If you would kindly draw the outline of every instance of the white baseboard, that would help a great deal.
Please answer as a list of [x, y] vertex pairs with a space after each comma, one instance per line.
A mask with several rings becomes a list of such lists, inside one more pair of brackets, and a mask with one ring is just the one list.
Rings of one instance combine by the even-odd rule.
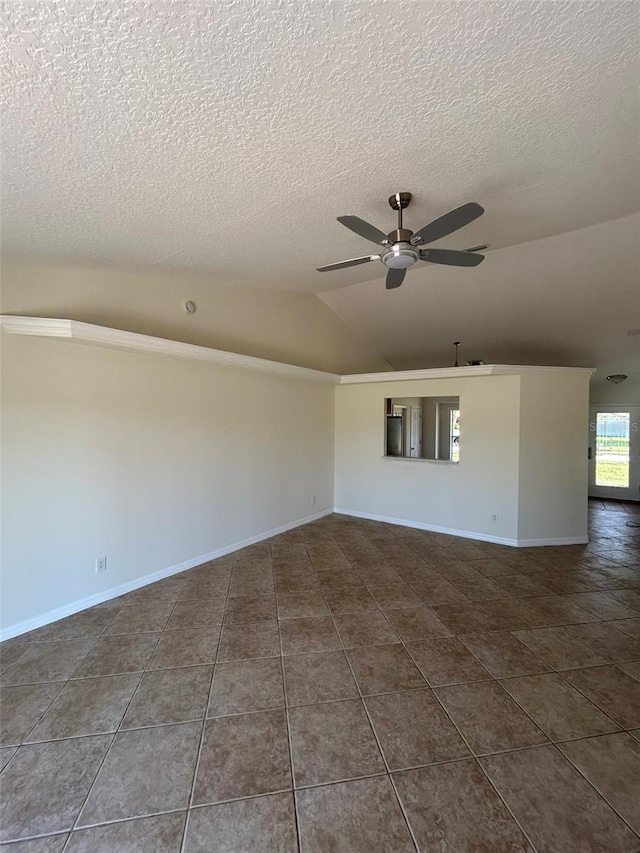
[[398, 525], [427, 531], [445, 534], [467, 539], [472, 539], [515, 547], [519, 546], [517, 540], [469, 531], [430, 524], [409, 520], [344, 509], [335, 507], [334, 512], [340, 514]]
[[589, 540], [587, 536], [581, 537], [564, 537], [544, 539], [518, 539], [518, 547], [532, 547], [555, 546], [567, 545], [588, 544]]
[[339, 508], [335, 508], [334, 513], [398, 525], [433, 532], [441, 533], [458, 537], [513, 547], [536, 547], [561, 545], [588, 544], [588, 537], [574, 537], [543, 539], [515, 539], [495, 536], [478, 532], [457, 529], [408, 520]]
[[175, 565], [164, 568], [120, 585], [73, 602], [0, 630], [0, 642], [18, 636], [122, 595], [228, 554], [270, 538], [321, 518], [334, 512], [333, 507], [303, 518], [223, 547], [212, 552], [194, 557]]

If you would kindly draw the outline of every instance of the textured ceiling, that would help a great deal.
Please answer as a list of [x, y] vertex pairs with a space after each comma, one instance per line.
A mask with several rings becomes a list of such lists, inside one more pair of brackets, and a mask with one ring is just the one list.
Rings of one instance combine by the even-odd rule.
[[[400, 316], [411, 318], [412, 283], [383, 303], [381, 264], [321, 275], [315, 266], [369, 252], [370, 245], [335, 222], [336, 214], [356, 213], [388, 231], [395, 221], [385, 199], [395, 190], [410, 190], [416, 195], [407, 219], [413, 228], [468, 200], [480, 201], [488, 213], [443, 244], [457, 247], [486, 242], [499, 249], [625, 216], [640, 209], [640, 129], [638, 52], [639, 8], [636, 0], [472, 2], [347, 2], [239, 0], [156, 2], [141, 0], [5, 0], [3, 11], [3, 237], [5, 249], [16, 253], [122, 264], [208, 271], [221, 283], [320, 291], [346, 287], [342, 316], [353, 313], [348, 286], [370, 280], [369, 288], [355, 290], [366, 312], [404, 303]], [[445, 288], [465, 279], [461, 292], [482, 281], [500, 306], [506, 293], [523, 292], [518, 267], [506, 272], [494, 251], [478, 270], [412, 272]], [[520, 263], [527, 250], [516, 249], [512, 259]]]
[[314, 271], [319, 264], [367, 253], [367, 244], [335, 222], [336, 215], [355, 212], [389, 231], [395, 222], [386, 197], [398, 189], [416, 194], [408, 219], [413, 228], [465, 201], [478, 200], [488, 209], [485, 216], [446, 243], [455, 247], [484, 242], [499, 248], [626, 215], [640, 208], [640, 189], [633, 177], [639, 166], [638, 2], [561, 2], [325, 2], [242, 0], [227, 2], [138, 2], [75, 0], [8, 0], [5, 4], [3, 237], [8, 250], [126, 263], [156, 263], [211, 271], [222, 282], [315, 290], [329, 289], [381, 276], [382, 266], [323, 275]]

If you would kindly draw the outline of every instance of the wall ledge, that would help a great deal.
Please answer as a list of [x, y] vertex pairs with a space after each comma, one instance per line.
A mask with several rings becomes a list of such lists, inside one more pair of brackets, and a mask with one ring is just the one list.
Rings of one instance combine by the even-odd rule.
[[289, 378], [337, 385], [341, 376], [332, 373], [215, 349], [203, 346], [125, 331], [67, 319], [62, 319], [0, 315], [0, 327], [10, 334], [63, 339], [83, 344], [135, 352], [182, 358], [278, 374]]
[[341, 376], [339, 384], [344, 385], [372, 383], [379, 382], [461, 378], [503, 375], [521, 375], [535, 373], [575, 373], [590, 376], [595, 372], [595, 368], [581, 368], [550, 366], [487, 364], [486, 365], [398, 371], [382, 373], [354, 374]]
[[433, 379], [444, 379], [504, 375], [521, 375], [529, 373], [582, 373], [591, 377], [596, 368], [578, 368], [551, 366], [513, 365], [491, 364], [486, 365], [342, 375], [211, 348], [102, 326], [68, 319], [0, 315], [0, 328], [11, 334], [64, 339], [83, 344], [136, 352], [183, 358], [273, 373], [295, 379], [343, 385]]

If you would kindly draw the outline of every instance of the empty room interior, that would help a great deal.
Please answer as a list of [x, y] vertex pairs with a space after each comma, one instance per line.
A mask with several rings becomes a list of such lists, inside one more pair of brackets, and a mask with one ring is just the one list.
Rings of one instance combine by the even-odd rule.
[[1, 401], [0, 849], [12, 853], [631, 853], [640, 852], [640, 8], [639, 0], [156, 0], [5, 0], [2, 13]]

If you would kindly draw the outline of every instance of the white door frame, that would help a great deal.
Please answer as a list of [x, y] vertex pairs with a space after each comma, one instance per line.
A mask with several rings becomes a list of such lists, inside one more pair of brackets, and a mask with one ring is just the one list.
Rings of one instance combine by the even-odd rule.
[[452, 440], [451, 427], [451, 412], [459, 410], [460, 405], [458, 399], [454, 402], [446, 401], [438, 402], [437, 407], [436, 432], [436, 459], [451, 460], [451, 444]]
[[422, 458], [422, 410], [421, 406], [410, 405], [410, 431], [409, 454], [412, 458]]
[[[636, 501], [640, 500], [640, 405], [636, 404], [591, 404], [589, 408], [589, 459], [588, 463], [589, 479], [589, 496], [607, 499], [632, 500]], [[630, 414], [629, 483], [629, 488], [596, 486], [595, 481], [595, 462], [596, 417], [598, 412], [604, 413], [625, 412]]]

